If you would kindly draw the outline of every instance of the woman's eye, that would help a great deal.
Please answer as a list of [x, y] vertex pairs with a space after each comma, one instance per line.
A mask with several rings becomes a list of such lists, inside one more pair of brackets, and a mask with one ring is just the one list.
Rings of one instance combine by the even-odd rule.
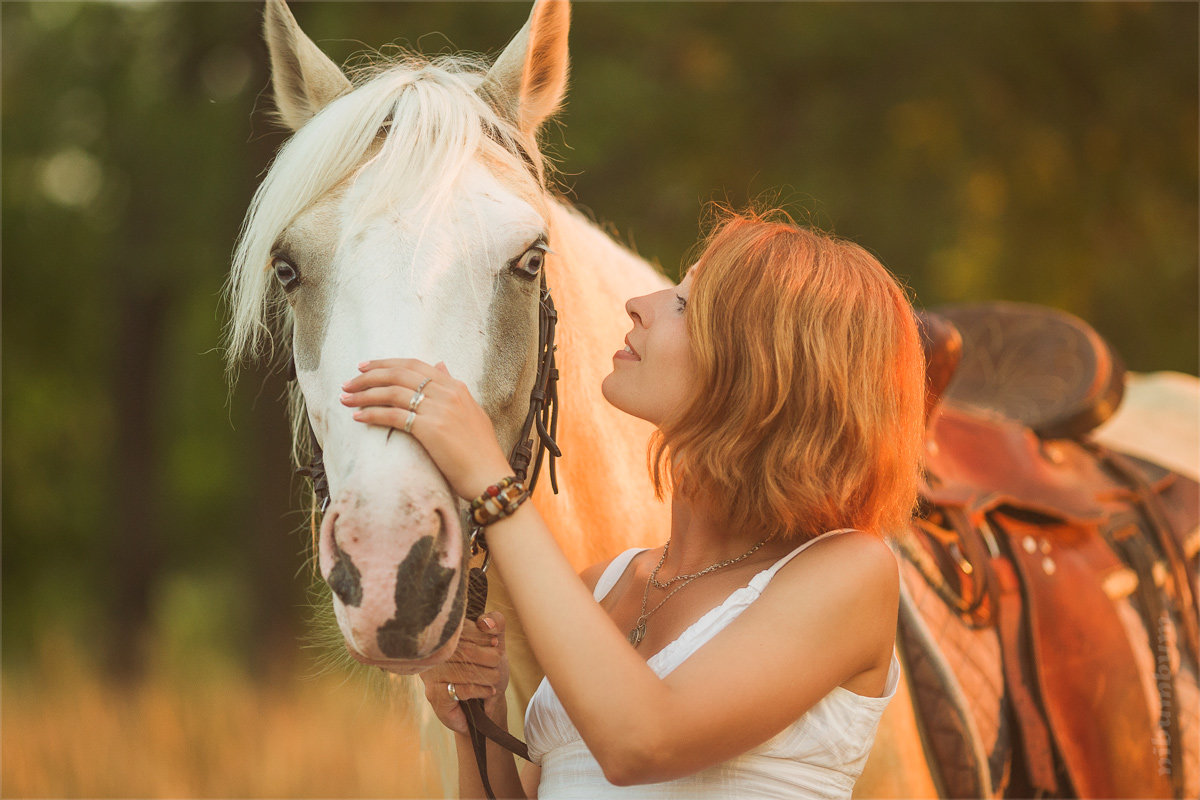
[[292, 263], [282, 256], [273, 256], [273, 266], [276, 277], [285, 291], [289, 292], [296, 288], [300, 282], [300, 277], [298, 269]]
[[525, 278], [536, 278], [540, 273], [544, 265], [547, 249], [544, 242], [538, 242], [532, 246], [510, 264], [510, 268]]

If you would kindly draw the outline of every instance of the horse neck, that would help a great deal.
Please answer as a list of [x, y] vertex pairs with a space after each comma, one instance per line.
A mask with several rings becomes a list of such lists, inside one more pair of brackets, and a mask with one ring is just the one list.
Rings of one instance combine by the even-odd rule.
[[[556, 254], [549, 262], [548, 278], [560, 319], [556, 333], [560, 419], [558, 441], [564, 454], [557, 465], [560, 494], [540, 490], [534, 500], [576, 570], [605, 559], [626, 548], [660, 543], [669, 531], [669, 505], [655, 499], [646, 468], [646, 447], [653, 426], [610, 406], [600, 392], [601, 381], [612, 369], [611, 355], [620, 348], [631, 323], [624, 309], [626, 299], [670, 286], [670, 282], [650, 264], [608, 236], [576, 210], [558, 201], [552, 205], [550, 243]], [[548, 488], [549, 480], [544, 475], [540, 485]]]

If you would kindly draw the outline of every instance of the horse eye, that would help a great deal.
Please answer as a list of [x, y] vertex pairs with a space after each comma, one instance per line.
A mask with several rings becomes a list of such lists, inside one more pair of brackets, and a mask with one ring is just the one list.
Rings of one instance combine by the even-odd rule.
[[273, 266], [276, 277], [286, 292], [290, 292], [298, 286], [300, 282], [300, 277], [298, 269], [290, 262], [286, 258], [277, 255], [273, 257]]
[[523, 277], [534, 278], [538, 276], [544, 264], [546, 250], [544, 244], [539, 243], [531, 247], [511, 264], [511, 267]]

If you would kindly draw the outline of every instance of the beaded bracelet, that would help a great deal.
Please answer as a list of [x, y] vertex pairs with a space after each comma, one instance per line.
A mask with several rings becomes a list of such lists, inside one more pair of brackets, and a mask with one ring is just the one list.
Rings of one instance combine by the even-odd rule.
[[530, 496], [523, 484], [514, 476], [509, 476], [490, 486], [478, 497], [470, 502], [470, 516], [477, 526], [483, 527], [511, 515]]

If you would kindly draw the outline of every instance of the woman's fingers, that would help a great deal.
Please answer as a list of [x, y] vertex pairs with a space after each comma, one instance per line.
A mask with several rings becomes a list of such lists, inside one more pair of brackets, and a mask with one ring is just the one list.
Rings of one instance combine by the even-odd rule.
[[409, 385], [414, 388], [427, 379], [445, 379], [446, 373], [416, 359], [386, 359], [364, 362], [359, 365], [360, 373], [343, 384], [343, 390], [356, 391], [366, 388], [399, 384]]
[[417, 358], [397, 358], [371, 359], [358, 363], [359, 372], [366, 372], [374, 369], [403, 368], [431, 372], [434, 368], [426, 362]]
[[502, 638], [506, 623], [504, 615], [497, 611], [492, 611], [485, 614], [481, 615], [477, 621], [476, 627], [486, 635], [490, 635], [499, 639]]
[[460, 641], [473, 643], [485, 646], [497, 646], [502, 638], [502, 626], [494, 629], [486, 627], [487, 615], [482, 615], [473, 625], [469, 620], [464, 624], [460, 638]]
[[457, 695], [460, 701], [471, 699], [488, 699], [496, 694], [496, 689], [493, 685], [467, 684], [461, 688], [456, 682], [455, 686]]
[[496, 667], [499, 663], [501, 654], [497, 646], [482, 646], [471, 643], [460, 643], [458, 650], [444, 664], [448, 669], [452, 666], [457, 668], [468, 667], [482, 667], [490, 669]]
[[[354, 407], [353, 418], [362, 423], [396, 429], [412, 435], [432, 459], [451, 487], [461, 498], [472, 499], [512, 470], [507, 458], [500, 448], [493, 423], [463, 382], [451, 377], [444, 365], [432, 366], [416, 359], [386, 359], [364, 362], [358, 366], [362, 373], [343, 384], [342, 404]], [[428, 398], [415, 412], [408, 408], [419, 388]]]
[[348, 406], [379, 406], [396, 407], [407, 406], [407, 402], [416, 393], [412, 389], [399, 385], [390, 385], [343, 392], [340, 397], [341, 402]]
[[399, 409], [381, 406], [372, 406], [356, 410], [353, 414], [354, 420], [370, 424], [389, 427], [404, 430], [410, 412], [406, 409]]
[[[503, 662], [503, 654], [498, 647], [481, 647], [460, 643], [459, 648], [444, 662], [421, 674], [428, 680], [432, 680], [474, 682], [490, 682]], [[486, 678], [476, 678], [481, 675], [486, 675]]]
[[[485, 712], [492, 716], [502, 713], [503, 693], [509, 682], [509, 672], [504, 650], [505, 618], [499, 613], [494, 611], [483, 615], [472, 624], [468, 621], [463, 627], [457, 648], [448, 660], [420, 674], [425, 684], [426, 696], [438, 717], [446, 726], [461, 733], [466, 732], [466, 719], [458, 701], [483, 699]], [[454, 696], [449, 691], [450, 685], [454, 687]]]
[[446, 684], [452, 684], [456, 687], [466, 687], [471, 686], [488, 688], [496, 686], [502, 670], [494, 668], [471, 668], [455, 669], [452, 667], [438, 670], [436, 675], [431, 675], [432, 670], [421, 674], [431, 699], [441, 699], [434, 689], [438, 688], [449, 698], [446, 688]]
[[445, 701], [453, 703], [455, 698], [448, 693], [447, 685], [453, 685], [455, 689], [455, 696], [461, 701], [472, 699], [487, 699], [495, 695], [496, 691], [494, 685], [469, 683], [455, 681], [439, 682], [432, 687], [432, 694], [436, 695], [440, 691], [444, 696]]
[[[407, 412], [410, 402], [416, 393], [416, 389], [403, 385], [390, 384], [392, 385], [374, 387], [352, 391], [343, 392], [340, 399], [343, 404], [349, 406], [383, 406], [403, 409]], [[421, 391], [428, 398], [432, 389], [433, 396], [437, 396], [441, 389], [431, 384]]]

